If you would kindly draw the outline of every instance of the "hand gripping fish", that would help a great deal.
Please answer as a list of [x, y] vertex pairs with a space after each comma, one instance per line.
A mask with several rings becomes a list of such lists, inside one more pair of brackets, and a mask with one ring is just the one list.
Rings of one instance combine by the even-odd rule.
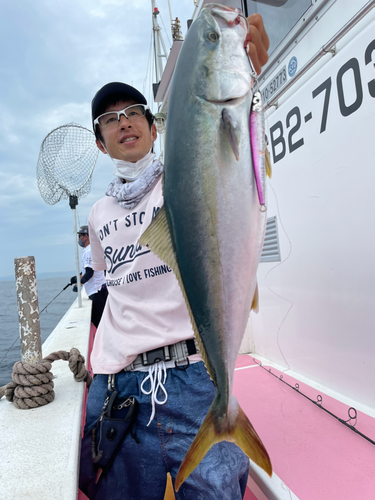
[[262, 195], [258, 194], [257, 179], [253, 166], [253, 154], [250, 141], [249, 120], [252, 105], [254, 81], [244, 47], [248, 28], [246, 19], [237, 10], [210, 3], [204, 8], [189, 30], [181, 50], [173, 78], [168, 108], [163, 186], [164, 205], [140, 239], [140, 245], [146, 245], [172, 268], [179, 282], [205, 365], [217, 391], [211, 407], [181, 465], [175, 483], [176, 491], [214, 444], [224, 440], [234, 442], [256, 463], [271, 475], [272, 469], [268, 455], [260, 439], [232, 393], [234, 368], [252, 305], [256, 308], [257, 300], [256, 272], [262, 250], [266, 221], [266, 212], [259, 210], [265, 199], [264, 161], [257, 164], [257, 174], [263, 187]]

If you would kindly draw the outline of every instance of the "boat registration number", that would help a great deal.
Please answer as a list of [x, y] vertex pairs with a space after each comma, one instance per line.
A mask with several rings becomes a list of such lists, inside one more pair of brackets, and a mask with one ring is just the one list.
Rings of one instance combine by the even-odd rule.
[[287, 80], [287, 73], [286, 66], [284, 66], [274, 78], [269, 82], [265, 88], [261, 90], [262, 97], [263, 103], [266, 103], [273, 95], [278, 89], [282, 87]]

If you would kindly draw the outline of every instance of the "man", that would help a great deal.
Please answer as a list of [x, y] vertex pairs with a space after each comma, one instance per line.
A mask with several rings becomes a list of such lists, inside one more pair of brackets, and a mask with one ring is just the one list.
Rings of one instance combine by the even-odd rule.
[[[134, 88], [126, 84], [114, 82], [99, 89], [92, 102], [92, 120], [98, 148], [113, 160], [115, 178], [106, 191], [106, 196], [97, 202], [90, 213], [89, 226], [94, 270], [107, 270], [108, 302], [96, 335], [91, 360], [95, 377], [88, 396], [86, 426], [82, 446], [80, 478], [80, 487], [90, 499], [163, 500], [168, 471], [175, 480], [178, 469], [206, 414], [214, 397], [215, 390], [198, 352], [182, 293], [171, 269], [147, 249], [139, 246], [138, 240], [163, 203], [161, 176], [162, 166], [151, 150], [157, 134], [145, 97]], [[239, 500], [244, 496], [249, 466], [248, 457], [233, 443], [222, 442], [213, 446], [176, 494], [176, 499]], [[260, 15], [250, 16], [250, 39], [248, 48], [257, 72], [267, 60], [268, 39]], [[138, 402], [138, 418], [127, 436], [125, 430], [126, 409], [134, 404]]]
[[[78, 243], [83, 249], [82, 255], [81, 274], [80, 283], [85, 286], [85, 290], [92, 303], [91, 321], [97, 329], [105, 306], [108, 293], [106, 286], [106, 281], [104, 271], [93, 271], [89, 234], [87, 224], [80, 227], [78, 234]], [[70, 281], [71, 284], [77, 284], [77, 277], [73, 276]]]

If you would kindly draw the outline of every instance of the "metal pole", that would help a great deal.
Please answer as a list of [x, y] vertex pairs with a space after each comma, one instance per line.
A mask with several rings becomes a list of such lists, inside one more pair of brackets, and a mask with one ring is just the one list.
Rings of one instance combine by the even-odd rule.
[[173, 19], [172, 17], [172, 13], [171, 9], [170, 0], [168, 0], [169, 13], [170, 17], [170, 23], [172, 24]]
[[35, 267], [35, 260], [33, 256], [14, 258], [18, 309], [21, 352], [21, 363], [35, 364], [42, 360], [42, 354], [38, 300]]
[[78, 305], [80, 309], [82, 307], [81, 292], [80, 274], [79, 255], [77, 235], [77, 228], [76, 211], [76, 207], [78, 204], [78, 197], [75, 195], [69, 195], [69, 205], [73, 212], [74, 226], [74, 238], [76, 262], [76, 276], [77, 280], [78, 298]]
[[158, 84], [161, 78], [161, 74], [159, 77], [159, 69], [158, 50], [157, 39], [158, 27], [156, 17], [157, 13], [153, 12], [153, 33], [154, 49], [155, 69], [155, 82]]
[[76, 212], [76, 208], [72, 209], [73, 213], [74, 223], [74, 231], [75, 245], [76, 267], [77, 284], [78, 292], [78, 305], [80, 309], [82, 307], [81, 290], [80, 275], [79, 254], [77, 236], [77, 227]]
[[[159, 83], [161, 79], [161, 76], [164, 70], [163, 65], [161, 58], [165, 58], [167, 60], [166, 48], [161, 34], [161, 28], [158, 23], [157, 18], [159, 14], [159, 9], [155, 6], [155, 2], [156, 1], [152, 0], [153, 16], [152, 20], [153, 22], [153, 31], [154, 49], [155, 65], [155, 69], [156, 83]], [[162, 53], [161, 46], [162, 43], [164, 53]]]

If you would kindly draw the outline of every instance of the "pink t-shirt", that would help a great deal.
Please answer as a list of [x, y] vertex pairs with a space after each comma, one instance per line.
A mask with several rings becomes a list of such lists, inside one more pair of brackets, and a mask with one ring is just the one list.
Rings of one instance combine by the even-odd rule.
[[188, 339], [194, 336], [187, 310], [178, 282], [170, 268], [146, 247], [140, 247], [138, 240], [163, 204], [161, 178], [152, 190], [146, 194], [136, 207], [130, 210], [122, 208], [114, 197], [107, 196], [98, 201], [92, 208], [89, 218], [89, 231], [93, 266], [94, 270], [107, 270], [106, 279], [109, 294], [100, 324], [96, 333], [91, 359], [94, 373], [112, 374], [118, 372], [134, 361], [138, 354], [160, 347]]

